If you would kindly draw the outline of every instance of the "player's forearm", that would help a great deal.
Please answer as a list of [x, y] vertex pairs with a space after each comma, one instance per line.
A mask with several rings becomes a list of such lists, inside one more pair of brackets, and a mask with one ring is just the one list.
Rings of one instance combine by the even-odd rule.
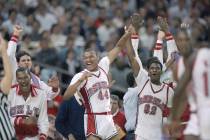
[[12, 84], [12, 77], [13, 79], [12, 73], [11, 64], [9, 60], [9, 58], [5, 49], [2, 49], [2, 55], [4, 70], [5, 74], [4, 77], [1, 82], [2, 86], [2, 88], [1, 86], [3, 92], [6, 94], [8, 94]]
[[130, 39], [131, 33], [130, 32], [126, 32], [120, 39], [117, 43], [116, 45], [117, 46], [113, 48], [108, 54], [109, 55], [107, 55], [110, 61], [111, 64], [114, 60], [126, 45], [125, 45], [128, 39]]
[[166, 42], [167, 46], [168, 56], [167, 62], [171, 59], [172, 59], [171, 55], [173, 54], [171, 53], [178, 52], [177, 46], [172, 34], [171, 33], [167, 33], [166, 36]]
[[163, 66], [163, 53], [162, 46], [163, 42], [162, 39], [158, 39], [156, 42], [156, 44], [154, 50], [153, 56], [158, 58]]
[[129, 61], [131, 65], [131, 67], [135, 76], [137, 76], [139, 72], [140, 68], [140, 67], [136, 59], [135, 60], [136, 56], [136, 52], [135, 54], [133, 47], [132, 46], [131, 40], [128, 40], [126, 45], [127, 49], [127, 53]]
[[65, 100], [67, 100], [73, 96], [77, 91], [77, 89], [83, 81], [84, 80], [78, 80], [77, 82], [69, 86], [65, 92], [63, 98]]

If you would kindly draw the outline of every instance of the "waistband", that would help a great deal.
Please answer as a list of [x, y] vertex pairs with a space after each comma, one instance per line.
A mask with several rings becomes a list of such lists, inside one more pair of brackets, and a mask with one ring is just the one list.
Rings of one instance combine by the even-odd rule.
[[91, 115], [111, 115], [111, 114], [110, 110], [109, 112], [99, 112], [101, 113], [93, 112], [87, 112], [84, 114]]
[[134, 133], [134, 130], [130, 130], [126, 132], [129, 133], [131, 134]]

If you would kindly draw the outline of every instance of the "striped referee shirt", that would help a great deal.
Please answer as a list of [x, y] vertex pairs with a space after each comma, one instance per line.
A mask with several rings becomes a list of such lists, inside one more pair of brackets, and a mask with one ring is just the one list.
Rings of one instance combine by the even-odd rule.
[[1, 90], [0, 91], [0, 140], [11, 140], [13, 139], [15, 135], [15, 131], [11, 123], [9, 116], [8, 109], [8, 105], [7, 96], [3, 94]]

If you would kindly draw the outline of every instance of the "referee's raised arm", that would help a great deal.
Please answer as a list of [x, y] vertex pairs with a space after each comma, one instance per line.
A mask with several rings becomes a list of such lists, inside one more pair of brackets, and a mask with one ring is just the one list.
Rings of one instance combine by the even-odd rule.
[[7, 54], [7, 44], [1, 36], [0, 37], [0, 52], [2, 57], [4, 70], [4, 75], [0, 83], [0, 129], [0, 140], [14, 140], [15, 138], [15, 132], [10, 120], [7, 105], [8, 107], [7, 94], [9, 93], [12, 83], [12, 73], [11, 66], [8, 55]]

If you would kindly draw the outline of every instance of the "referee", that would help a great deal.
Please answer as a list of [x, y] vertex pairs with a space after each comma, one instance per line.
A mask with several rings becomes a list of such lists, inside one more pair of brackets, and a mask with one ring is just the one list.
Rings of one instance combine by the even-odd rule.
[[12, 75], [11, 66], [9, 60], [9, 58], [7, 54], [7, 44], [0, 35], [0, 52], [2, 57], [4, 70], [4, 75], [2, 79], [0, 81], [0, 140], [15, 140], [15, 132], [13, 127], [10, 121], [8, 110], [7, 95], [9, 93], [11, 85], [12, 85]]

